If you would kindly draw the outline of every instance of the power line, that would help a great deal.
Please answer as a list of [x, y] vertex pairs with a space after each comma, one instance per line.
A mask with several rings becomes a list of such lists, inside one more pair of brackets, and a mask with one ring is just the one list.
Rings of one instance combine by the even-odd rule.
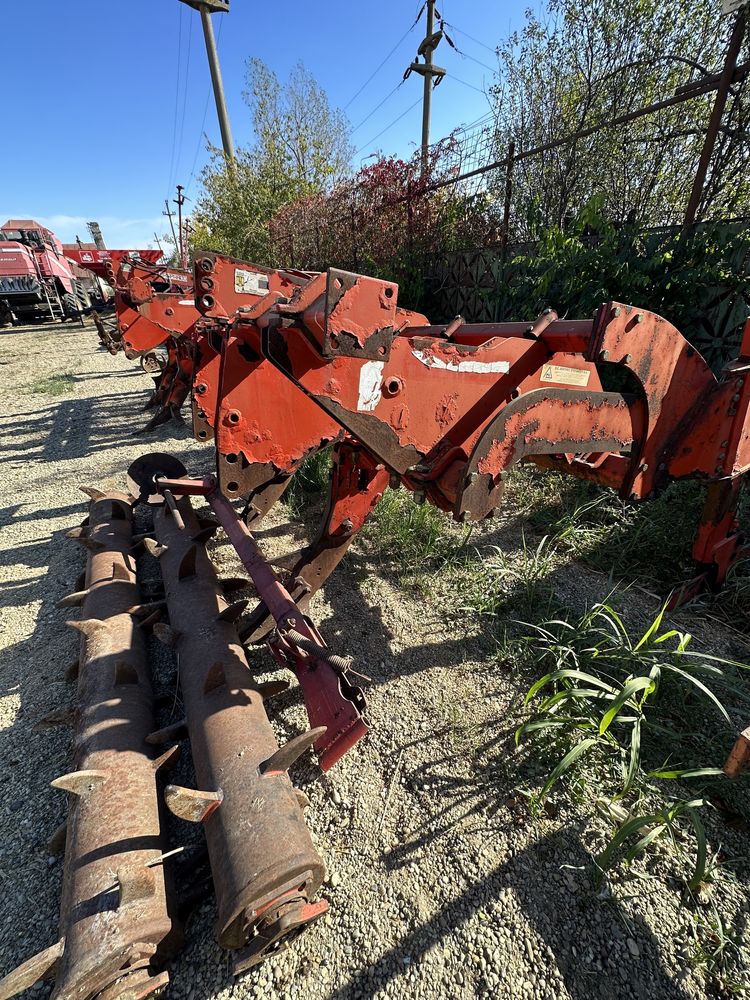
[[485, 43], [466, 32], [462, 29], [458, 28], [455, 24], [445, 21], [444, 23], [453, 30], [464, 36], [488, 51], [495, 55], [497, 54], [497, 50], [485, 44]]
[[382, 107], [399, 88], [403, 84], [403, 80], [398, 83], [364, 119], [356, 126], [352, 129], [350, 134], [352, 134], [358, 130], [363, 125]]
[[421, 97], [420, 97], [402, 113], [390, 123], [375, 136], [356, 151], [354, 155], [355, 157], [379, 138], [392, 127], [421, 102]]
[[190, 16], [189, 24], [187, 50], [184, 85], [183, 90], [183, 101], [182, 112], [177, 150], [175, 173], [179, 175], [179, 169], [181, 160], [183, 144], [185, 119], [189, 85], [189, 73], [191, 53], [192, 35], [192, 25], [194, 18]]
[[373, 72], [350, 99], [343, 108], [344, 112], [362, 92], [365, 88], [372, 80], [396, 51], [402, 43], [411, 32], [418, 22], [419, 17], [412, 23], [407, 29], [397, 42]]
[[484, 96], [486, 96], [485, 91], [457, 77], [451, 73], [446, 73], [446, 79], [450, 79], [480, 93]]

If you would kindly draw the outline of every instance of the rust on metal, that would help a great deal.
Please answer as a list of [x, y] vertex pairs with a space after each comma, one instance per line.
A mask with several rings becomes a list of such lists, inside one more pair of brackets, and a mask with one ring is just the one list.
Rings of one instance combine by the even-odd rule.
[[[187, 496], [176, 502], [186, 529], [181, 530], [164, 505], [155, 508], [156, 535], [165, 550], [159, 561], [180, 663], [180, 681], [197, 782], [203, 791], [170, 786], [166, 802], [179, 816], [203, 823], [216, 895], [218, 940], [221, 945], [238, 951], [234, 971], [241, 971], [292, 940], [309, 922], [324, 912], [327, 904], [312, 901], [324, 878], [324, 866], [313, 845], [293, 786], [285, 769], [264, 774], [260, 766], [280, 751], [264, 708], [263, 694], [255, 684], [234, 626], [223, 613], [228, 608], [220, 583], [203, 544], [193, 541], [200, 528]], [[189, 550], [195, 550], [194, 571], [186, 575], [180, 571]], [[308, 742], [319, 734], [304, 734]]]
[[140, 600], [131, 557], [132, 519], [130, 502], [120, 494], [98, 496], [90, 505], [90, 539], [98, 544], [89, 551], [81, 621], [71, 622], [82, 635], [78, 674], [74, 770], [52, 781], [53, 787], [69, 793], [69, 816], [57, 842], [66, 842], [59, 941], [0, 981], [0, 997], [7, 998], [45, 978], [54, 978], [54, 1000], [145, 997], [160, 991], [166, 982], [164, 966], [180, 939], [168, 897], [164, 863], [160, 863], [165, 847], [160, 816], [156, 766], [145, 738], [154, 729], [153, 701], [143, 636], [127, 609]]

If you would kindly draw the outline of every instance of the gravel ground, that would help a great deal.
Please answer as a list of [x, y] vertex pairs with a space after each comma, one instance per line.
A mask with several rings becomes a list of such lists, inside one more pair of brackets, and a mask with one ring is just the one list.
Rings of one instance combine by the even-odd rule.
[[[213, 902], [204, 902], [187, 926], [185, 947], [173, 965], [168, 996], [189, 1000], [270, 995], [291, 998], [423, 997], [646, 998], [684, 1000], [706, 996], [709, 988], [689, 960], [692, 918], [681, 899], [679, 885], [644, 868], [597, 890], [590, 879], [591, 853], [602, 845], [606, 828], [563, 799], [545, 816], [533, 818], [514, 792], [512, 725], [506, 720], [523, 686], [511, 671], [496, 664], [494, 639], [477, 625], [467, 626], [443, 588], [422, 596], [396, 588], [365, 549], [354, 549], [311, 609], [334, 650], [354, 654], [372, 681], [367, 687], [372, 734], [326, 776], [307, 760], [293, 774], [312, 799], [307, 821], [327, 865], [330, 914], [281, 956], [233, 983], [227, 959], [213, 940]], [[63, 671], [77, 656], [77, 634], [63, 625], [70, 612], [54, 608], [83, 567], [83, 550], [62, 536], [82, 519], [86, 503], [79, 485], [122, 488], [127, 464], [147, 450], [169, 450], [196, 472], [211, 468], [211, 450], [191, 440], [187, 428], [164, 427], [145, 438], [133, 434], [146, 420], [140, 409], [151, 381], [123, 357], [99, 352], [93, 328], [50, 326], [0, 332], [3, 473], [0, 545], [0, 885], [0, 973], [56, 940], [61, 864], [47, 852], [46, 841], [65, 815], [65, 798], [48, 784], [71, 765], [68, 731], [35, 731], [34, 724], [53, 708], [71, 703]], [[280, 504], [257, 533], [272, 558], [299, 547], [305, 534]], [[607, 580], [578, 570], [560, 573], [556, 586], [571, 602], [607, 592]], [[304, 710], [295, 687], [273, 701], [280, 740], [305, 728]], [[715, 889], [717, 904], [733, 926], [745, 929], [747, 886], [730, 880]], [[157, 687], [174, 690], [172, 655], [161, 646], [154, 653]], [[509, 511], [492, 528], [496, 538], [518, 542], [519, 511]], [[213, 554], [222, 573], [240, 569], [227, 545], [215, 542]], [[703, 638], [714, 650], [737, 647], [736, 635], [715, 633]], [[744, 834], [729, 834], [723, 846], [730, 853], [748, 853]], [[176, 824], [170, 833], [177, 844], [194, 835]], [[271, 664], [260, 651], [251, 664], [262, 673]]]

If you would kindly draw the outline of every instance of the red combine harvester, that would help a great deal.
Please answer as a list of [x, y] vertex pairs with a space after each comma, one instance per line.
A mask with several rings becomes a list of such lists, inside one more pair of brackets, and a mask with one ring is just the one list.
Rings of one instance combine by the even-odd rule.
[[82, 310], [88, 308], [90, 304], [87, 293], [74, 277], [61, 243], [54, 233], [34, 220], [8, 220], [0, 229], [0, 324], [24, 320], [29, 321], [44, 319], [62, 320], [79, 317]]

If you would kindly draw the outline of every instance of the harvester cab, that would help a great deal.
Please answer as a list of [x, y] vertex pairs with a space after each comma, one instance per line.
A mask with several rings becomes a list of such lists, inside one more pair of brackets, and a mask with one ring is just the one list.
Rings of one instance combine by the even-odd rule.
[[80, 317], [81, 310], [89, 307], [88, 295], [76, 280], [59, 240], [53, 232], [34, 220], [8, 220], [0, 229], [0, 324], [41, 319], [63, 320]]

